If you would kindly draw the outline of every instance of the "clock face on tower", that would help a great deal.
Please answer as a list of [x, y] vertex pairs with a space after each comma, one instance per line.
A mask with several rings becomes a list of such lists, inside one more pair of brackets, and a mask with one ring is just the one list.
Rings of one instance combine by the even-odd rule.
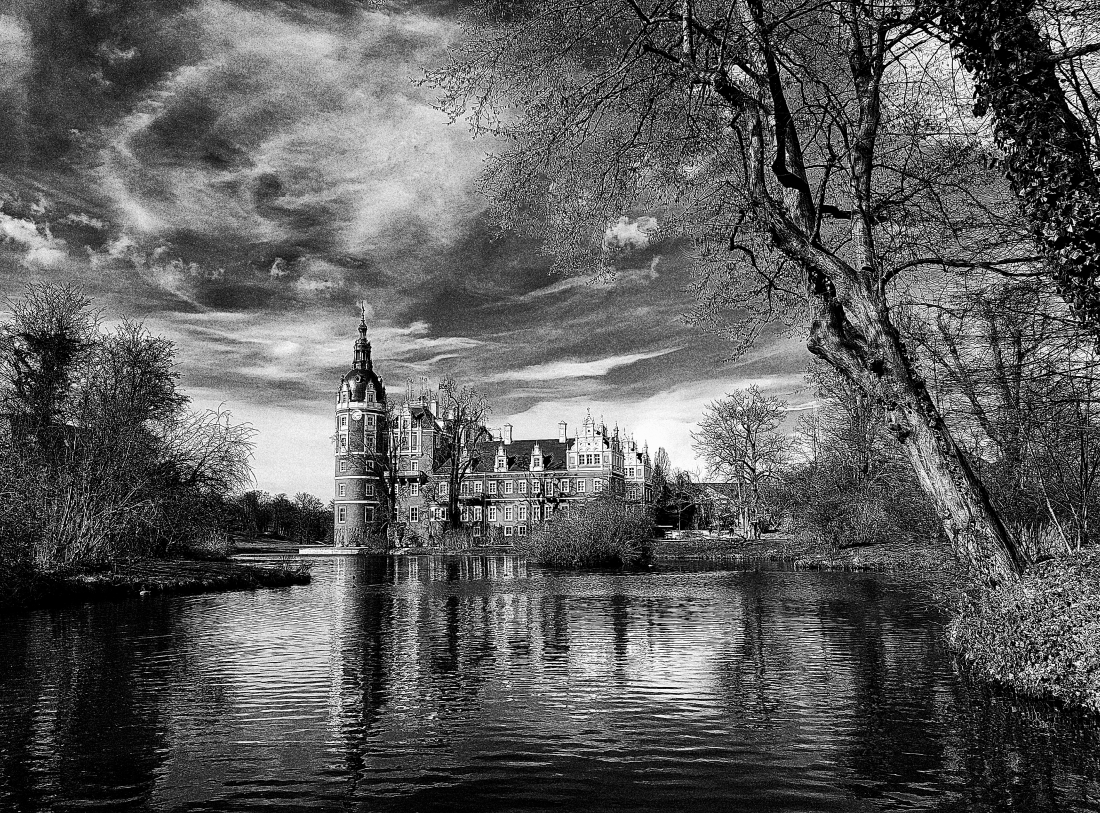
[[357, 421], [362, 420], [364, 414], [361, 410], [357, 410], [352, 413], [353, 419]]

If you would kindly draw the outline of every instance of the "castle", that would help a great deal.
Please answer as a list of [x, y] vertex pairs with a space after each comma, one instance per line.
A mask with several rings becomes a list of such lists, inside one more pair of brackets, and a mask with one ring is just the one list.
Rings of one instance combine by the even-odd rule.
[[[533, 526], [574, 502], [605, 493], [643, 507], [653, 503], [652, 466], [647, 446], [587, 416], [571, 438], [565, 420], [558, 424], [556, 437], [515, 440], [510, 423], [495, 431], [483, 426], [462, 427], [468, 441], [454, 450], [453, 413], [434, 393], [422, 392], [415, 399], [409, 386], [400, 405], [388, 403], [384, 381], [374, 370], [365, 318], [359, 324], [352, 367], [341, 379], [335, 403], [336, 439], [335, 456], [334, 545], [355, 545], [369, 537], [387, 511], [390, 500], [396, 504], [396, 521], [402, 535], [429, 538], [442, 530], [452, 506], [457, 506], [462, 525], [476, 537], [509, 540], [527, 535]], [[462, 456], [457, 495], [451, 495], [453, 453]]]

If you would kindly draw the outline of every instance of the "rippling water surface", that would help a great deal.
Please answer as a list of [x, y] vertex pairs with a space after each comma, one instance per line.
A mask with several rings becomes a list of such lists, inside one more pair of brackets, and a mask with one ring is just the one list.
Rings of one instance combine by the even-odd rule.
[[0, 811], [104, 809], [199, 810], [315, 809], [372, 811], [637, 810], [657, 811], [1100, 810], [1097, 727], [982, 692], [958, 677], [919, 595], [892, 578], [866, 574], [721, 571], [691, 568], [636, 574], [558, 574], [538, 570], [515, 558], [328, 559], [315, 568], [313, 585], [279, 590], [143, 600], [0, 619]]

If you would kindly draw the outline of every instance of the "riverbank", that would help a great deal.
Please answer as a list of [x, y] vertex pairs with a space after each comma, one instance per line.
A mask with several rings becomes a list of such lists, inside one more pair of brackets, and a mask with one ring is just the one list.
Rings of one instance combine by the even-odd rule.
[[947, 642], [974, 675], [1031, 698], [1051, 701], [1065, 706], [1100, 713], [1100, 552], [1090, 551], [1033, 565], [1018, 582], [997, 589], [975, 588], [965, 593], [947, 628]]
[[0, 613], [48, 607], [68, 606], [87, 602], [124, 599], [156, 594], [189, 594], [280, 587], [310, 583], [309, 569], [302, 567], [263, 566], [220, 560], [172, 559], [150, 559], [119, 563], [107, 569], [66, 573], [39, 574], [0, 591]]
[[866, 571], [917, 571], [925, 573], [953, 572], [957, 567], [953, 552], [947, 546], [934, 542], [921, 543], [905, 541], [843, 549], [839, 551], [824, 550], [821, 546], [779, 534], [769, 534], [758, 540], [729, 537], [713, 537], [701, 536], [678, 539], [658, 539], [653, 542], [653, 555], [655, 560], [701, 559], [719, 561], [748, 566], [764, 562], [790, 565], [800, 569]]

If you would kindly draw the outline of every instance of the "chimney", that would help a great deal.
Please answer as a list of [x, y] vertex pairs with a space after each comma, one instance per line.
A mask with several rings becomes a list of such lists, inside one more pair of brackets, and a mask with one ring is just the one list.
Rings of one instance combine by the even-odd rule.
[[439, 409], [439, 403], [437, 398], [432, 398], [430, 402], [429, 408], [432, 415], [438, 417]]
[[503, 444], [507, 445], [512, 443], [512, 425], [509, 423], [503, 426], [502, 434], [503, 440]]
[[558, 441], [563, 444], [567, 442], [567, 422], [561, 421], [558, 426], [559, 428]]

